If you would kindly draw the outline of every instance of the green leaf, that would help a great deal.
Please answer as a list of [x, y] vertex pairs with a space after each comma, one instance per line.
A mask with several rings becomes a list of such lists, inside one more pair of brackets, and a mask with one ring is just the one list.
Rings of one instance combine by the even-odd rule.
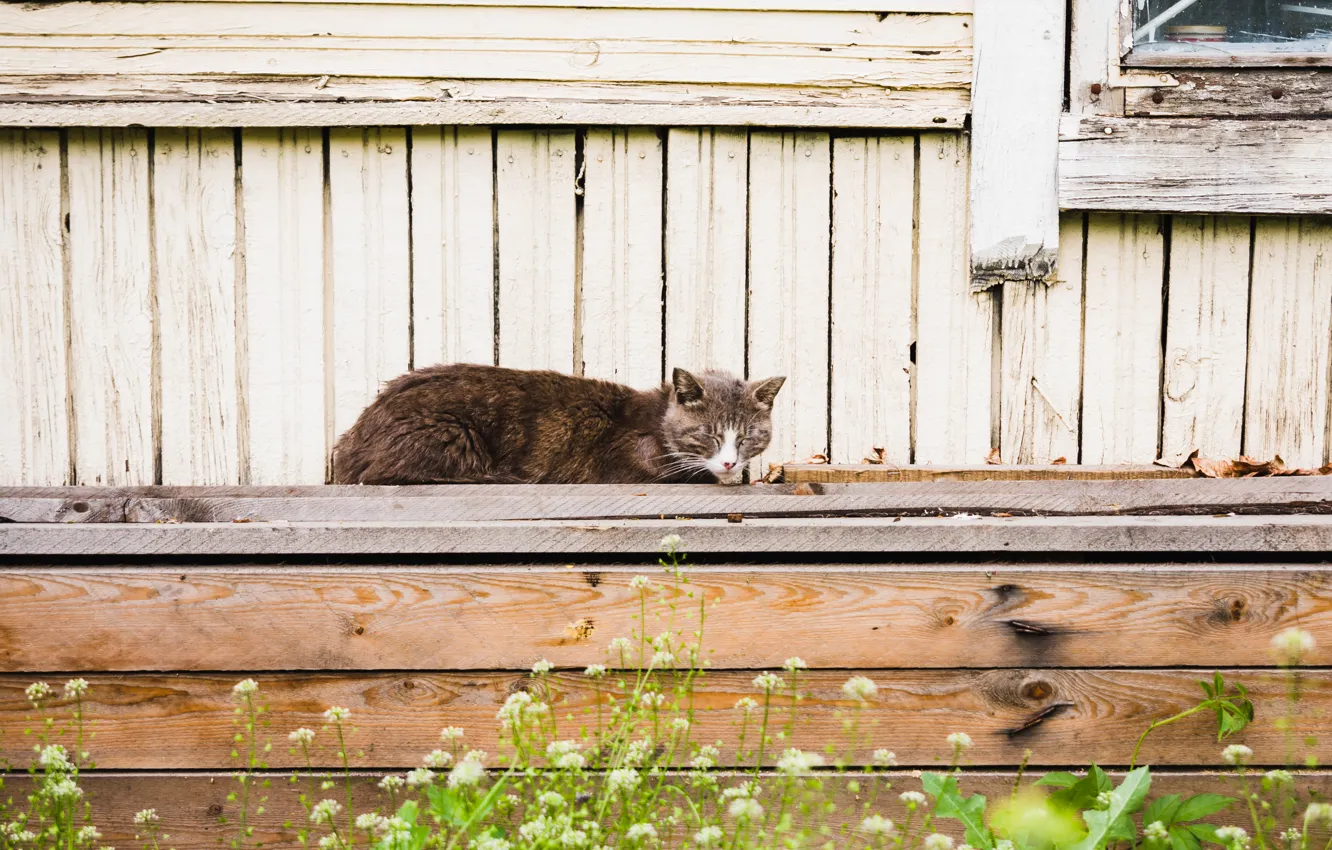
[[965, 825], [965, 838], [967, 843], [974, 847], [990, 850], [993, 846], [993, 837], [984, 822], [986, 798], [978, 794], [964, 798], [958, 793], [954, 782], [950, 793], [946, 793], [940, 798], [936, 813], [936, 817], [960, 820]]
[[1191, 797], [1180, 806], [1174, 820], [1178, 822], [1194, 821], [1219, 812], [1237, 802], [1236, 798], [1210, 793], [1203, 793]]
[[1123, 821], [1141, 806], [1150, 787], [1151, 779], [1149, 768], [1145, 765], [1130, 772], [1119, 786], [1110, 792], [1110, 804], [1107, 810], [1086, 810], [1083, 815], [1088, 827], [1088, 834], [1073, 850], [1100, 850], [1111, 840], [1122, 833], [1124, 829]]
[[1145, 808], [1142, 820], [1145, 826], [1158, 821], [1165, 827], [1170, 827], [1178, 818], [1177, 813], [1183, 803], [1182, 798], [1178, 795], [1170, 794], [1155, 799]]
[[930, 772], [922, 773], [921, 780], [923, 790], [929, 795], [937, 799], [950, 784], [956, 790], [956, 780], [954, 776]]
[[1061, 788], [1068, 788], [1075, 784], [1079, 781], [1079, 777], [1071, 773], [1065, 772], [1053, 772], [1045, 774], [1033, 784], [1039, 786], [1051, 786]]
[[1173, 850], [1201, 850], [1201, 845], [1198, 839], [1186, 828], [1177, 826], [1169, 830], [1168, 834], [1171, 844]]
[[1181, 827], [1199, 840], [1219, 844], [1223, 843], [1218, 839], [1216, 834], [1217, 828], [1214, 824], [1200, 823], [1198, 824], [1191, 824]]
[[1053, 803], [1078, 811], [1089, 809], [1100, 794], [1111, 790], [1113, 785], [1108, 775], [1093, 763], [1087, 775], [1079, 779], [1071, 786], [1052, 794], [1050, 798]]

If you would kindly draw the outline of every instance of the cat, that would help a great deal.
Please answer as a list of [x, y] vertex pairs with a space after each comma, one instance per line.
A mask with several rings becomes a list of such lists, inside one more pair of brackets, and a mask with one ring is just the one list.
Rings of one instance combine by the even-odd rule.
[[746, 462], [766, 449], [771, 439], [771, 409], [785, 377], [746, 382], [720, 370], [695, 373], [675, 368], [670, 382], [642, 392], [620, 384], [544, 371], [527, 371], [480, 365], [456, 364], [417, 369], [390, 381], [334, 446], [334, 484], [553, 483], [574, 484], [667, 482], [741, 484]]

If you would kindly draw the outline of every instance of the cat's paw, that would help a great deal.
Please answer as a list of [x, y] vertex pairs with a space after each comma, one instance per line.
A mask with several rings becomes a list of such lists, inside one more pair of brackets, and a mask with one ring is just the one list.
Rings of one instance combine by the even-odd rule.
[[743, 484], [743, 470], [738, 469], [731, 472], [716, 476], [718, 483], [723, 485], [732, 486]]

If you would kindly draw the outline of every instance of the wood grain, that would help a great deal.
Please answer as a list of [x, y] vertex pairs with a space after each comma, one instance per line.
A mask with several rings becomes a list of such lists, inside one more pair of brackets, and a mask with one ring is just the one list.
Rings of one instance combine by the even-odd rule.
[[667, 135], [666, 338], [666, 368], [722, 368], [742, 375], [746, 360], [745, 350], [747, 282], [746, 274], [748, 134], [745, 130], [671, 128]]
[[663, 297], [663, 137], [657, 129], [589, 129], [584, 144], [585, 177], [581, 251], [579, 331], [583, 362], [574, 365], [585, 375], [647, 389], [662, 380], [664, 302]]
[[573, 372], [576, 261], [575, 252], [575, 141], [573, 132], [504, 130], [497, 133], [497, 194], [499, 254], [498, 325], [498, 365], [522, 369], [550, 369]]
[[155, 305], [150, 218], [149, 154], [148, 133], [141, 128], [122, 130], [74, 130], [68, 135], [69, 251], [71, 351], [75, 479], [77, 483], [116, 485], [153, 483], [155, 476], [156, 396]]
[[1269, 457], [1276, 453], [1293, 466], [1320, 466], [1327, 461], [1329, 341], [1332, 336], [1332, 310], [1309, 309], [1309, 305], [1332, 301], [1332, 271], [1327, 260], [1332, 249], [1332, 227], [1322, 220], [1307, 218], [1264, 219], [1256, 221], [1254, 237], [1251, 304], [1249, 323], [1244, 449], [1247, 454]]
[[237, 362], [237, 209], [235, 132], [223, 130], [161, 130], [156, 133], [154, 151], [155, 254], [159, 284], [157, 295], [161, 351], [161, 429], [162, 479], [164, 484], [201, 485], [239, 483], [240, 467]]
[[957, 134], [927, 133], [920, 135], [919, 190], [916, 303], [915, 462], [929, 464], [962, 464], [982, 462], [997, 442], [995, 359], [998, 302], [993, 292], [972, 293], [966, 247], [966, 197], [969, 175], [967, 139]]
[[1251, 220], [1246, 218], [1176, 216], [1172, 220], [1168, 309], [1166, 320], [1163, 433], [1161, 454], [1165, 457], [1185, 456], [1196, 449], [1205, 457], [1231, 458], [1240, 455], [1244, 408], [1248, 324], [1250, 312]]
[[1039, 465], [1010, 464], [963, 466], [898, 466], [890, 464], [785, 464], [783, 479], [786, 483], [813, 483], [830, 484], [941, 481], [1046, 481], [1081, 480], [1088, 481], [1178, 479], [1195, 477], [1193, 472], [1160, 466], [1137, 464], [1119, 464], [1111, 466], [1098, 466], [1073, 464]]
[[1064, 214], [1061, 225], [1059, 278], [1050, 282], [1005, 284], [1002, 292], [1001, 365], [1002, 374], [1000, 451], [1003, 461], [1019, 464], [1048, 464], [1061, 457], [1070, 462], [1078, 459], [1080, 426], [1084, 215]]
[[1164, 281], [1164, 225], [1159, 216], [1120, 216], [1096, 214], [1089, 217], [1086, 247], [1081, 461], [1090, 464], [1149, 463], [1159, 456], [1162, 304]]
[[1234, 70], [1180, 69], [1169, 73], [1178, 84], [1174, 86], [1131, 88], [1126, 90], [1125, 115], [1138, 117], [1294, 118], [1312, 118], [1332, 112], [1332, 76], [1319, 69]]
[[242, 131], [242, 201], [245, 220], [245, 357], [242, 371], [248, 484], [316, 484], [325, 481], [327, 441], [325, 384], [324, 187], [323, 140], [320, 131], [249, 129]]
[[411, 291], [407, 136], [403, 128], [334, 129], [329, 135], [329, 178], [331, 222], [332, 327], [327, 352], [332, 354], [332, 434], [333, 439], [352, 426], [366, 405], [376, 397], [383, 383], [407, 371], [410, 360]]
[[[234, 835], [239, 806], [226, 796], [237, 788], [235, 779], [227, 773], [107, 772], [83, 775], [81, 782], [93, 804], [95, 819], [107, 842], [116, 841], [118, 846], [134, 846], [134, 814], [146, 807], [156, 807], [172, 846], [181, 850], [211, 850]], [[264, 813], [249, 820], [257, 828], [253, 839], [267, 847], [298, 848], [296, 830], [306, 817], [297, 796], [310, 787], [305, 782], [294, 788], [288, 784], [289, 774], [274, 774]], [[1152, 796], [1167, 794], [1191, 795], [1206, 792], [1236, 795], [1239, 789], [1231, 773], [1193, 771], [1163, 771], [1153, 774]], [[907, 812], [896, 796], [899, 791], [920, 789], [919, 778], [906, 770], [875, 775], [893, 790], [880, 790], [876, 808], [899, 823]], [[980, 793], [994, 800], [1012, 790], [1015, 774], [996, 770], [967, 769], [961, 781], [965, 794]], [[357, 811], [388, 810], [388, 799], [375, 787], [383, 774], [355, 771], [352, 778]], [[1302, 770], [1296, 774], [1299, 792], [1324, 800], [1332, 789], [1332, 773]], [[844, 819], [859, 819], [864, 801], [829, 783], [839, 809], [828, 820], [836, 827]], [[1219, 824], [1237, 818], [1231, 809], [1211, 818]], [[725, 787], [742, 780], [722, 772], [718, 777]], [[11, 780], [17, 792], [25, 787], [26, 776]], [[857, 778], [867, 792], [875, 781], [863, 776]], [[1109, 771], [1117, 784], [1122, 778], [1122, 772]], [[219, 826], [218, 818], [227, 817], [231, 827]]]
[[0, 418], [0, 480], [9, 485], [70, 483], [71, 459], [64, 276], [60, 139], [54, 131], [0, 130], [0, 194], [5, 200], [0, 216], [0, 406], [9, 413]]
[[827, 133], [755, 132], [750, 135], [749, 190], [749, 326], [748, 377], [756, 381], [780, 375], [787, 378], [772, 410], [772, 443], [758, 459], [758, 470], [767, 470], [767, 463], [828, 453], [828, 367], [830, 240], [831, 142]]
[[490, 127], [417, 127], [411, 129], [411, 228], [413, 363], [417, 368], [441, 363], [494, 363], [495, 274], [493, 135]]
[[[950, 731], [966, 731], [976, 742], [966, 755], [973, 766], [1015, 765], [1030, 748], [1032, 766], [1068, 764], [1070, 752], [1104, 766], [1126, 765], [1138, 734], [1150, 723], [1197, 704], [1200, 676], [1210, 678], [1210, 670], [1013, 670], [878, 671], [811, 671], [800, 676], [801, 714], [785, 745], [818, 750], [830, 743], [853, 763], [866, 763], [873, 747], [890, 747], [904, 766], [932, 766], [947, 746], [944, 739]], [[350, 740], [353, 767], [403, 768], [420, 764], [421, 756], [437, 746], [441, 726], [460, 725], [496, 759], [497, 710], [510, 693], [537, 687], [527, 673], [274, 673], [259, 677], [276, 744], [267, 759], [274, 768], [297, 765], [281, 739], [296, 726], [325, 727], [323, 711], [334, 704], [348, 708], [356, 731]], [[110, 677], [90, 673], [86, 712], [96, 722], [95, 755], [102, 769], [226, 769], [232, 762], [234, 701], [231, 691], [239, 676], [132, 674]], [[1301, 700], [1290, 709], [1285, 671], [1223, 670], [1226, 679], [1247, 687], [1259, 718], [1234, 740], [1254, 748], [1256, 765], [1280, 765], [1285, 751], [1279, 719], [1289, 712], [1299, 731], [1322, 739], [1332, 731], [1326, 710], [1332, 698], [1332, 678], [1325, 670], [1300, 673]], [[722, 764], [734, 764], [738, 697], [756, 695], [753, 672], [710, 671], [694, 684], [694, 739], [722, 742]], [[1158, 730], [1143, 747], [1141, 759], [1150, 764], [1222, 767], [1221, 747], [1205, 740], [1216, 721], [1205, 713]], [[594, 723], [598, 691], [581, 672], [552, 673], [548, 684], [556, 737], [574, 737], [579, 727]], [[0, 754], [19, 763], [32, 751], [22, 733], [33, 713], [23, 691], [33, 677], [7, 676], [0, 680]], [[864, 747], [852, 750], [843, 730], [844, 715], [855, 705], [840, 690], [849, 675], [868, 674], [878, 686], [878, 696], [859, 711]], [[328, 749], [326, 737], [313, 755], [316, 766], [336, 767], [338, 755]], [[615, 684], [601, 685], [603, 698]]]
[[911, 456], [911, 405], [915, 178], [915, 139], [909, 136], [843, 137], [833, 140], [832, 266], [831, 273], [831, 361], [830, 456], [834, 462], [856, 462], [882, 446], [885, 461], [908, 464]]
[[1325, 214], [1332, 211], [1332, 148], [1324, 124], [1312, 121], [1258, 120], [1105, 118], [1066, 116], [1061, 125], [1060, 162], [1060, 207], [1065, 209], [1120, 211], [1238, 214]]
[[[404, 566], [211, 566], [187, 564], [177, 567], [7, 567], [0, 575], [0, 605], [24, 628], [0, 630], [0, 671], [11, 673], [71, 672], [344, 670], [525, 670], [542, 657], [569, 668], [602, 662], [608, 641], [635, 630], [640, 595], [628, 585], [634, 575], [650, 570], [633, 566], [478, 567], [445, 569]], [[695, 567], [685, 588], [662, 585], [648, 598], [653, 633], [667, 626], [660, 613], [667, 602], [693, 612], [702, 599], [710, 605], [706, 645], [715, 668], [777, 668], [794, 648], [814, 668], [1105, 667], [1208, 664], [1258, 667], [1271, 662], [1270, 641], [1279, 631], [1298, 624], [1321, 646], [1307, 661], [1319, 665], [1332, 642], [1332, 573], [1320, 566], [1036, 566], [999, 562], [986, 565]], [[1154, 645], [1149, 658], [1139, 653], [1145, 633]]]
[[0, 555], [57, 558], [76, 556], [133, 557], [196, 557], [202, 555], [352, 556], [418, 554], [435, 557], [484, 556], [488, 559], [556, 558], [575, 554], [655, 557], [664, 534], [682, 535], [693, 554], [745, 552], [750, 559], [773, 554], [853, 552], [880, 556], [880, 560], [943, 551], [969, 556], [992, 557], [998, 553], [1083, 553], [1090, 555], [1145, 553], [1193, 558], [1209, 553], [1321, 552], [1332, 547], [1332, 516], [1142, 517], [1005, 517], [758, 519], [735, 523], [724, 520], [584, 520], [485, 522], [398, 522], [178, 524], [0, 524]]

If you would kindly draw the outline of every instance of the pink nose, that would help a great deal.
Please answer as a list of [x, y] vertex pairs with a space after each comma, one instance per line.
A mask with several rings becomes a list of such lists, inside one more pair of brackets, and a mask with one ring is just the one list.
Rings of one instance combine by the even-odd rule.
[[724, 468], [728, 471], [732, 469], [736, 464], [733, 462], [723, 462]]

